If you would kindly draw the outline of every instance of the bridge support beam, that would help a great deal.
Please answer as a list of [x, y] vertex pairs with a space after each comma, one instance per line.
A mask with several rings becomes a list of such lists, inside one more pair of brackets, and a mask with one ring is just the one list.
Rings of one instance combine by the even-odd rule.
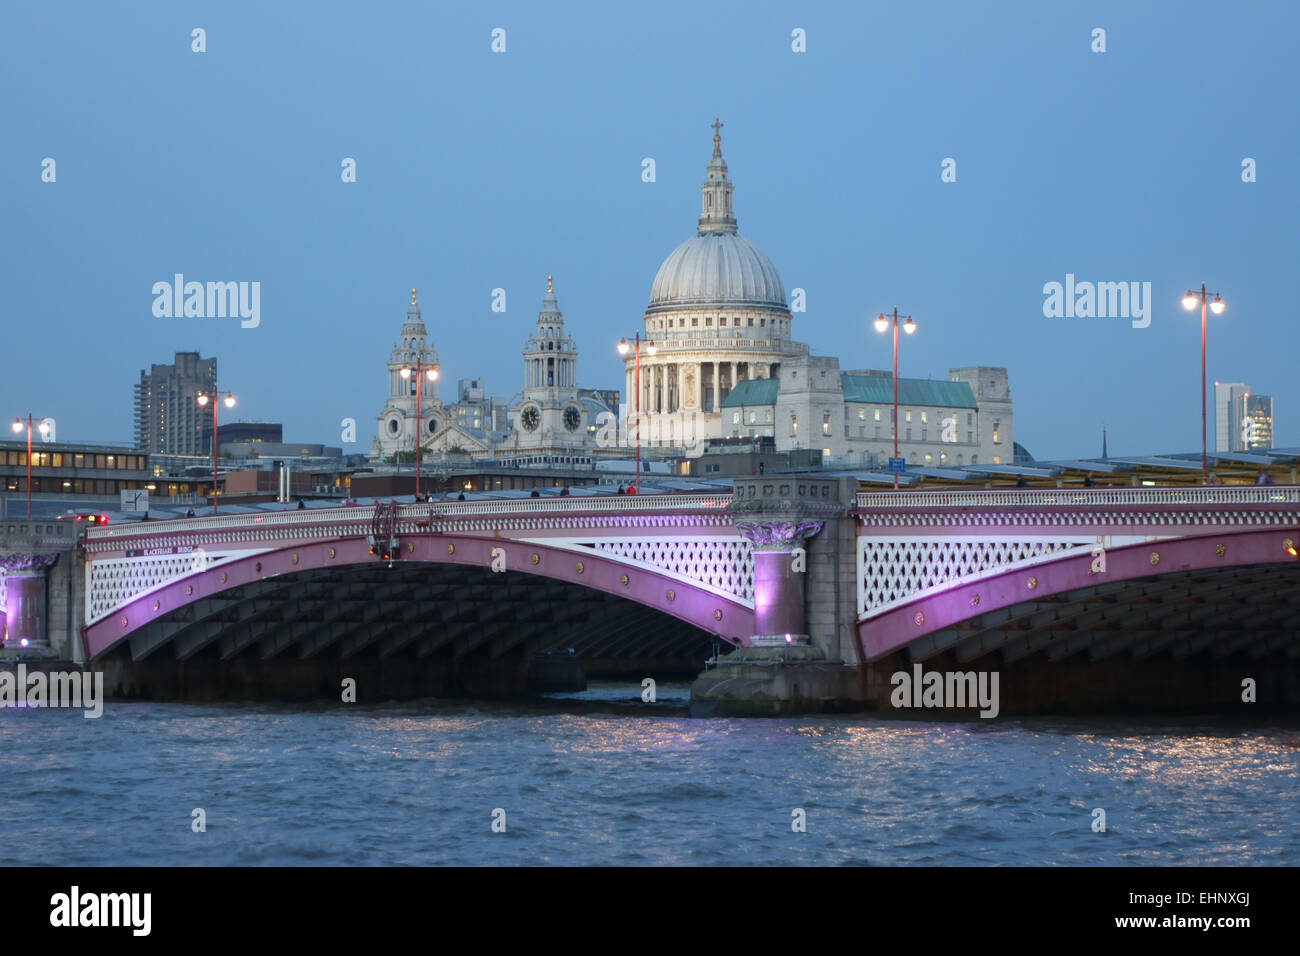
[[856, 529], [849, 510], [854, 506], [857, 480], [791, 474], [736, 479], [731, 511], [738, 531], [750, 541], [754, 554], [755, 633], [736, 650], [697, 678], [692, 687], [692, 715], [755, 716], [810, 712], [848, 712], [875, 706], [867, 692], [869, 675], [856, 650]]

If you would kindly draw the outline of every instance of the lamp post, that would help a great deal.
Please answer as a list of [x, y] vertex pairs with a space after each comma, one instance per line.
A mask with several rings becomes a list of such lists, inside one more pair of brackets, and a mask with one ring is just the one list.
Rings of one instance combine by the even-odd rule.
[[[422, 431], [423, 426], [421, 416], [422, 376], [431, 382], [437, 381], [440, 372], [436, 365], [426, 368], [422, 365], [422, 358], [417, 358], [414, 374], [417, 383], [416, 392], [416, 430], [415, 452], [416, 458], [415, 495], [418, 501], [420, 490], [421, 454]], [[401, 377], [405, 380], [409, 380], [413, 373], [410, 367], [404, 365], [400, 371]]]
[[[1189, 290], [1181, 300], [1185, 310], [1192, 311], [1199, 300], [1201, 308], [1201, 396], [1203, 485], [1208, 485], [1208, 465], [1206, 415], [1206, 327], [1207, 292], [1203, 282], [1199, 296], [1193, 291]], [[1226, 306], [1217, 292], [1214, 298], [1207, 306], [1217, 315], [1222, 314]]]
[[[893, 408], [892, 419], [894, 459], [899, 458], [898, 443], [898, 341], [899, 318], [897, 306], [893, 311]], [[889, 320], [882, 312], [875, 321], [874, 326], [877, 332], [885, 332], [889, 327]], [[905, 316], [904, 328], [907, 334], [913, 334], [916, 329], [916, 325], [911, 316]], [[896, 491], [899, 486], [898, 472], [894, 471], [894, 487]]]
[[[212, 494], [213, 498], [213, 513], [215, 517], [218, 512], [217, 486], [218, 480], [218, 407], [221, 402], [217, 401], [218, 393], [215, 383], [211, 394], [200, 392], [196, 397], [197, 402], [202, 408], [211, 403], [213, 416], [212, 437], [213, 482]], [[236, 403], [233, 393], [227, 392], [223, 401], [227, 408], [233, 408]]]
[[[640, 398], [639, 375], [639, 359], [641, 348], [639, 332], [634, 335], [634, 345], [630, 347], [625, 338], [621, 338], [617, 348], [620, 355], [626, 356], [630, 348], [635, 351], [635, 364], [634, 387], [636, 394], [635, 406], [636, 424], [636, 473], [637, 479], [634, 493], [639, 494], [640, 486]], [[657, 350], [652, 340], [646, 342], [646, 352], [653, 357]]]
[[[32, 444], [33, 416], [29, 413], [25, 427], [27, 432], [27, 469], [26, 490], [27, 518], [31, 519], [32, 457]], [[20, 418], [16, 418], [12, 425], [12, 430], [16, 433], [20, 433], [25, 428]], [[48, 433], [49, 428], [44, 419], [37, 427], [43, 435]]]

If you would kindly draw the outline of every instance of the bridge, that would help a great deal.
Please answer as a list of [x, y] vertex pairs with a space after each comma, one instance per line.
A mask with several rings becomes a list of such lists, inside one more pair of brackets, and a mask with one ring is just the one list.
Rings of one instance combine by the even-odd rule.
[[[107, 671], [109, 686], [128, 696], [337, 695], [340, 677], [355, 676], [372, 697], [451, 693], [520, 693], [544, 661], [567, 655], [588, 671], [648, 677], [671, 660], [699, 671], [692, 700], [699, 713], [774, 713], [808, 710], [889, 709], [890, 674], [913, 667], [1003, 672], [1004, 713], [1106, 707], [1209, 710], [1239, 704], [1244, 677], [1258, 682], [1261, 702], [1289, 708], [1299, 703], [1300, 486], [859, 491], [855, 480], [804, 474], [736, 479], [733, 495], [652, 495], [392, 504], [183, 519], [88, 528], [74, 554], [80, 645], [66, 655]], [[35, 599], [41, 564], [10, 554], [0, 564], [30, 581], [9, 591], [10, 640], [33, 617], [20, 606]]]

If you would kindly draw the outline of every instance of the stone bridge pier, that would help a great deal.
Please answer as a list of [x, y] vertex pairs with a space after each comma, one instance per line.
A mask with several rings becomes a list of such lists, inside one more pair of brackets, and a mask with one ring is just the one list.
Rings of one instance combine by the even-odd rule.
[[80, 565], [80, 557], [77, 551], [77, 526], [68, 522], [46, 518], [6, 519], [0, 524], [0, 642], [0, 660], [21, 658], [26, 661], [57, 660], [80, 662], [84, 660], [79, 633], [81, 621], [75, 591]]
[[802, 475], [737, 478], [730, 511], [738, 531], [750, 541], [754, 558], [754, 631], [747, 644], [713, 662], [692, 686], [692, 714], [698, 716], [751, 716], [859, 710], [864, 706], [869, 671], [863, 664], [856, 634], [856, 519], [851, 516], [858, 485], [854, 478], [820, 478]]

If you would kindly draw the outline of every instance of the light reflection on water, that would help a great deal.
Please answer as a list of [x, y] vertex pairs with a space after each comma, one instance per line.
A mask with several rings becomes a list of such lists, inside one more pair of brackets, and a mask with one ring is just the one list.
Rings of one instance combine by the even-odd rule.
[[[371, 706], [110, 703], [100, 720], [83, 720], [79, 711], [0, 710], [0, 740], [7, 771], [0, 793], [0, 864], [765, 864], [1300, 864], [1300, 729], [1293, 723], [1246, 725], [1211, 719], [1145, 721], [1087, 718], [922, 723], [853, 716], [752, 720], [688, 719], [686, 685], [660, 683], [656, 705], [641, 704], [637, 685], [595, 685], [587, 695], [507, 703], [427, 701]], [[498, 806], [507, 810], [507, 833], [491, 833], [491, 813]], [[208, 832], [190, 832], [192, 808], [207, 811]], [[807, 812], [807, 833], [791, 832], [791, 810]], [[1108, 832], [1092, 833], [1092, 810], [1106, 810]]]

